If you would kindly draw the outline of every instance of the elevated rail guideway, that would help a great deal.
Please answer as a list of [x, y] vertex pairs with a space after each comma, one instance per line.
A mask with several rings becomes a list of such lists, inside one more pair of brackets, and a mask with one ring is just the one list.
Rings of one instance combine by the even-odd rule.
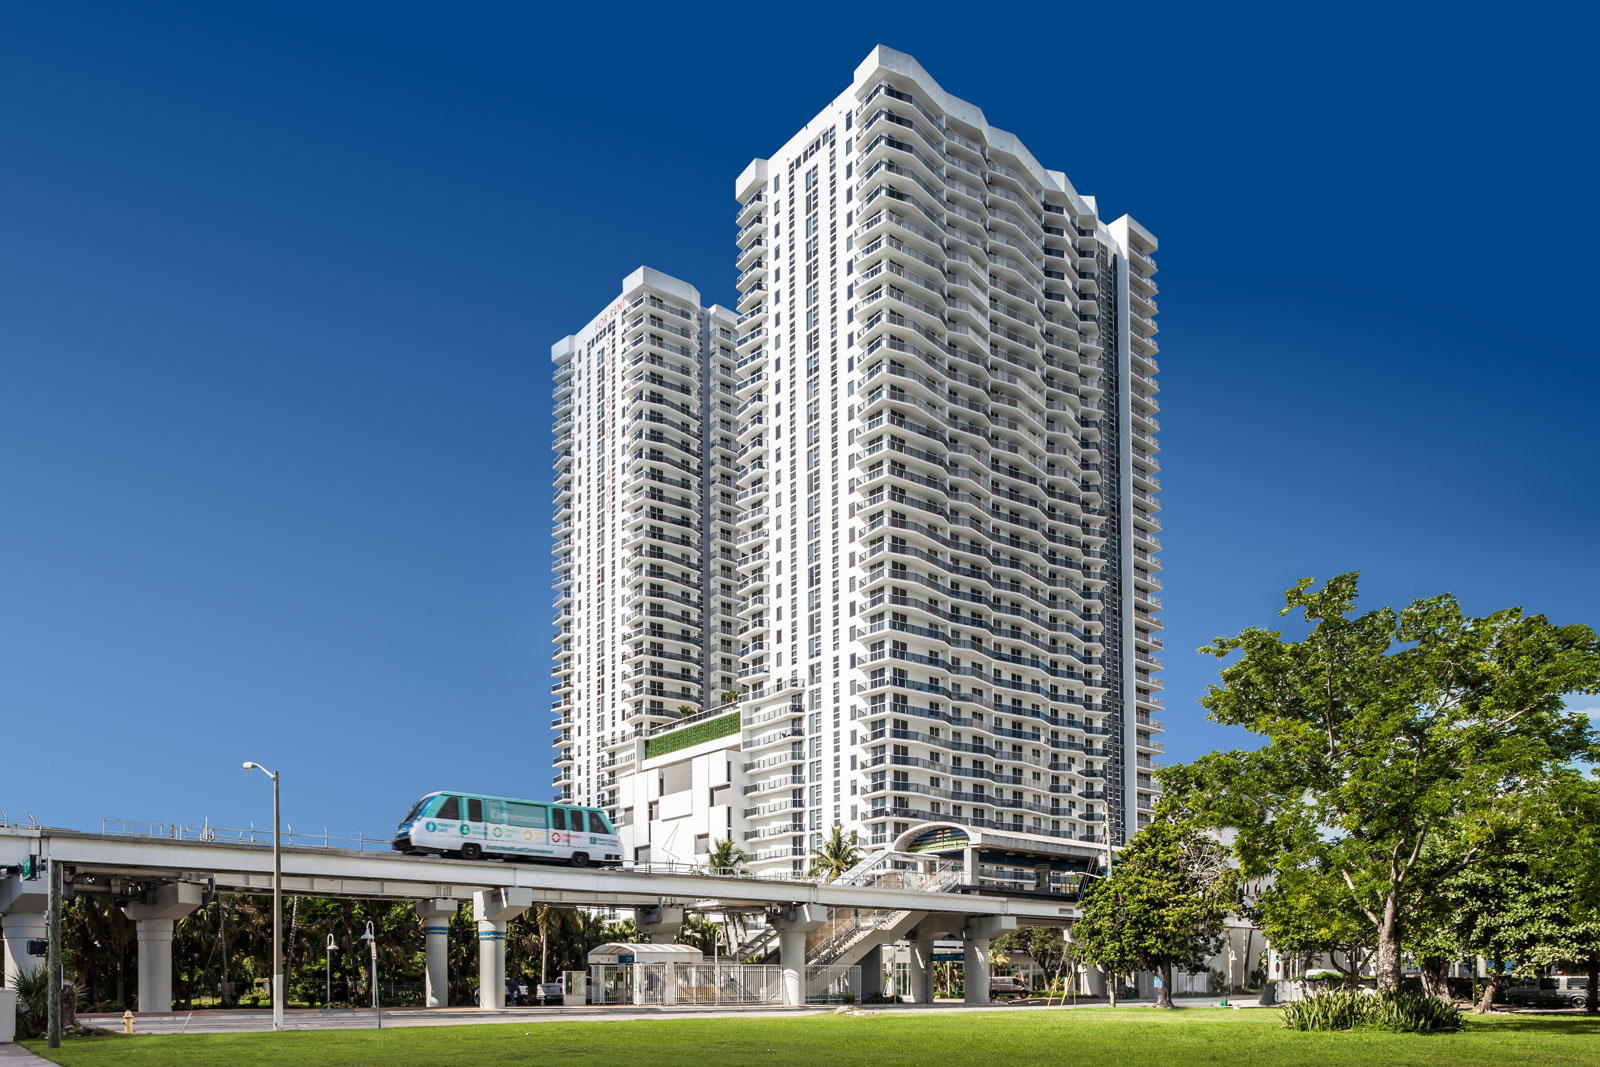
[[[857, 877], [828, 882], [641, 867], [602, 869], [409, 855], [330, 845], [291, 845], [282, 850], [282, 889], [295, 895], [415, 900], [425, 934], [428, 1007], [444, 1007], [447, 984], [447, 921], [463, 900], [473, 900], [480, 941], [480, 1002], [484, 1008], [502, 1008], [505, 923], [536, 904], [634, 909], [641, 932], [665, 940], [674, 936], [687, 911], [764, 911], [776, 933], [787, 998], [793, 1003], [806, 974], [806, 938], [841, 913], [918, 915], [913, 941], [930, 948], [935, 937], [961, 937], [969, 958], [986, 959], [989, 939], [1018, 925], [1069, 926], [1078, 909], [1066, 898], [1009, 895], [983, 887], [957, 887], [949, 878]], [[103, 833], [0, 824], [0, 868], [21, 864], [31, 855], [61, 866], [70, 893], [107, 892], [138, 925], [140, 1010], [170, 1011], [172, 925], [217, 892], [269, 893], [272, 885], [271, 847], [223, 832]], [[14, 874], [0, 878], [0, 908], [7, 978], [40, 965], [25, 949], [27, 939], [43, 937], [48, 881]], [[986, 1002], [988, 982], [967, 983], [969, 999]]]

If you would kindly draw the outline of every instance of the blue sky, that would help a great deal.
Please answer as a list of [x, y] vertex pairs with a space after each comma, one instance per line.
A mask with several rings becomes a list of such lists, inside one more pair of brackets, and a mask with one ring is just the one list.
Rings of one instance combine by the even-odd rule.
[[1372, 603], [1452, 591], [1476, 614], [1518, 603], [1562, 622], [1597, 621], [1594, 274], [1587, 32], [1533, 6], [1494, 10], [1146, 4], [990, 9], [978, 34], [971, 5], [904, 8], [589, 8], [556, 16], [537, 5], [13, 5], [0, 41], [0, 487], [0, 715], [6, 739], [0, 810], [85, 829], [108, 817], [231, 825], [269, 820], [265, 780], [239, 769], [246, 758], [283, 770], [286, 820], [296, 827], [383, 834], [420, 792], [450, 786], [543, 797], [550, 791], [550, 342], [582, 325], [640, 262], [682, 276], [725, 304], [733, 294], [733, 179], [840, 92], [874, 43], [902, 48], [1115, 216], [1129, 211], [1160, 236], [1168, 755], [1177, 761], [1234, 741], [1194, 705], [1216, 666], [1188, 650], [1250, 624], [1268, 624], [1295, 578], [1360, 568]]

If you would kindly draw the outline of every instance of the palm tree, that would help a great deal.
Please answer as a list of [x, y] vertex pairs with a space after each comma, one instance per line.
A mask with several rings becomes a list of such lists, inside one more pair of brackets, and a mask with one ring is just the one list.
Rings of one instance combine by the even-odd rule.
[[752, 856], [730, 838], [715, 843], [709, 852], [706, 867], [709, 873], [721, 875], [740, 875], [746, 873]]
[[863, 852], [859, 845], [859, 838], [855, 831], [851, 831], [847, 840], [841, 824], [836, 823], [829, 836], [822, 844], [812, 850], [808, 876], [832, 882], [855, 866], [863, 858]]
[[[706, 865], [708, 873], [725, 876], [740, 876], [748, 873], [748, 864], [753, 857], [730, 838], [714, 843], [709, 853]], [[743, 940], [746, 928], [744, 915], [738, 912], [723, 911], [722, 915], [723, 941], [730, 951]]]

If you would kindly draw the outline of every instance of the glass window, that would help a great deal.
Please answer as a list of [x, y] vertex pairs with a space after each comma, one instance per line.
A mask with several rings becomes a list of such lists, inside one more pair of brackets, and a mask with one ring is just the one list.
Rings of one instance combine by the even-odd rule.
[[1558, 990], [1560, 986], [1559, 980], [1555, 978], [1540, 978], [1538, 985], [1539, 990]]
[[467, 803], [468, 813], [467, 821], [477, 823], [484, 821], [483, 814], [483, 800], [476, 798], [470, 798]]
[[507, 821], [506, 814], [506, 805], [504, 801], [496, 800], [488, 800], [487, 805], [488, 822], [492, 823], [503, 824]]
[[572, 810], [570, 813], [570, 830], [577, 833], [583, 833], [587, 832], [586, 827], [585, 813], [580, 810]]
[[566, 831], [566, 809], [558, 807], [551, 808], [551, 818], [552, 828], [559, 831]]
[[459, 798], [453, 796], [443, 797], [443, 802], [436, 813], [439, 820], [452, 821], [459, 819]]
[[507, 805], [507, 821], [514, 826], [542, 829], [547, 828], [548, 818], [548, 808], [543, 805], [535, 804], [517, 803], [513, 802]]

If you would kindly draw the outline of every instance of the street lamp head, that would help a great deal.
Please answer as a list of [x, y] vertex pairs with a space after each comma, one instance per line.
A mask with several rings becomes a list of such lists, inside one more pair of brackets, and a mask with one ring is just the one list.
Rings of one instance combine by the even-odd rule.
[[243, 764], [243, 768], [247, 771], [258, 768], [258, 764], [251, 761], [245, 761]]

